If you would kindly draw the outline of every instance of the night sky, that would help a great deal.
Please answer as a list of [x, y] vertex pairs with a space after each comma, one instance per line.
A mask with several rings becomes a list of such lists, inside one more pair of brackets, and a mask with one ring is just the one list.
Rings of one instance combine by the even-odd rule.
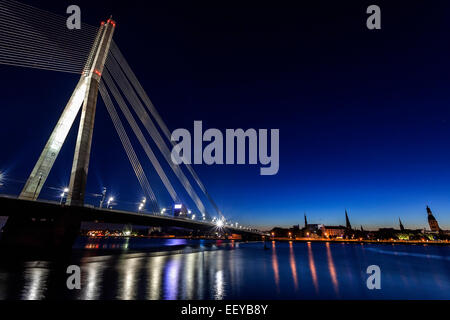
[[[184, 127], [193, 132], [193, 121], [202, 120], [205, 128], [280, 129], [280, 170], [277, 176], [259, 176], [259, 166], [193, 166], [227, 218], [241, 223], [265, 227], [302, 224], [304, 211], [311, 223], [345, 224], [344, 209], [348, 210], [352, 225], [369, 229], [386, 226], [396, 226], [400, 216], [406, 228], [428, 228], [425, 207], [430, 206], [443, 229], [450, 229], [450, 29], [448, 1], [385, 1], [298, 1], [297, 6], [254, 3], [245, 5], [214, 1], [215, 5], [137, 1], [39, 1], [26, 2], [64, 16], [68, 4], [79, 4], [84, 22], [95, 25], [112, 14], [118, 25], [114, 38], [171, 131]], [[0, 170], [5, 171], [8, 179], [0, 192], [19, 194], [21, 181], [26, 180], [75, 86], [80, 76], [53, 72], [0, 66], [1, 138]], [[88, 185], [88, 193], [100, 193], [104, 185], [117, 199], [117, 208], [135, 210], [143, 195], [104, 105], [99, 97]], [[77, 121], [45, 186], [59, 188], [68, 185], [76, 137]], [[169, 206], [170, 198], [139, 145], [133, 143], [161, 205]], [[377, 3], [382, 9], [382, 30], [372, 31], [366, 28], [366, 7]], [[56, 201], [61, 191], [46, 187], [41, 196]], [[184, 199], [189, 199], [172, 173], [170, 179]]]

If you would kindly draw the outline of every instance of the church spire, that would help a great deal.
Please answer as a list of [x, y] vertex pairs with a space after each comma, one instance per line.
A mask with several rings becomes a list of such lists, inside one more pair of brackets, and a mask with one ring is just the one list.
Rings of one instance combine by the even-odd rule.
[[346, 228], [348, 229], [352, 229], [348, 215], [347, 210], [345, 210], [346, 224]]
[[431, 231], [436, 232], [440, 232], [441, 230], [437, 221], [433, 215], [431, 210], [427, 205], [428, 220]]
[[400, 229], [401, 231], [405, 231], [405, 229], [399, 216], [399, 223]]

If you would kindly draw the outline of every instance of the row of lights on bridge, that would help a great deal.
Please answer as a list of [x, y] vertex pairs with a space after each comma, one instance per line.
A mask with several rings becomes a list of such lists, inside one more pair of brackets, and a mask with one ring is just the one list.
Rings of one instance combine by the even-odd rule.
[[[63, 202], [67, 201], [67, 197], [69, 193], [69, 188], [65, 187], [67, 188], [64, 188], [62, 193], [60, 195], [60, 204], [63, 204]], [[106, 189], [105, 187], [102, 194], [102, 198], [100, 202], [99, 208], [103, 208], [103, 204], [106, 198]], [[113, 198], [115, 197], [109, 197], [107, 202], [107, 206], [105, 206], [109, 209], [112, 209], [112, 206], [115, 199]]]
[[[223, 218], [219, 218], [213, 217], [212, 221], [216, 226], [217, 228], [230, 227], [237, 228], [235, 229], [252, 230], [248, 227], [240, 226], [238, 222], [232, 223], [233, 222], [228, 222]], [[67, 197], [69, 192], [69, 188], [64, 188], [62, 194], [60, 195], [61, 199], [59, 200], [61, 205]], [[148, 200], [144, 197], [138, 206], [138, 212], [141, 212], [145, 210], [145, 206]], [[106, 208], [108, 209], [112, 209], [112, 205], [114, 204], [115, 198], [111, 196], [107, 199]], [[106, 198], [106, 188], [103, 189], [102, 198], [99, 208], [103, 208], [103, 204]], [[188, 210], [188, 215], [191, 215], [190, 219], [195, 220], [197, 216], [194, 213], [193, 215], [191, 210]], [[163, 208], [159, 214], [163, 215], [168, 211], [166, 208]], [[202, 220], [206, 222], [206, 216], [203, 212], [202, 216]], [[1, 178], [2, 176], [0, 172], [0, 187], [1, 185]]]
[[[216, 226], [218, 228], [229, 227], [233, 227], [239, 229], [250, 230], [250, 228], [241, 226], [237, 223], [226, 222], [226, 220], [222, 218], [213, 218], [212, 221]], [[69, 193], [69, 188], [65, 187], [60, 195], [60, 204], [62, 205], [64, 201], [67, 201], [67, 197]], [[145, 196], [139, 204], [138, 208], [138, 212], [144, 211], [147, 200]], [[107, 199], [106, 208], [108, 209], [112, 209], [112, 205], [114, 204], [115, 198], [111, 196]], [[103, 188], [102, 199], [99, 207], [103, 209], [103, 204], [106, 198], [106, 188]], [[4, 174], [0, 171], [0, 187], [3, 186], [3, 182]], [[193, 215], [191, 210], [188, 210], [188, 214], [190, 215], [192, 214], [191, 218], [192, 220], [196, 220], [196, 214]], [[160, 213], [163, 215], [167, 212], [167, 208], [163, 208]], [[202, 213], [202, 220], [206, 222], [206, 215]]]

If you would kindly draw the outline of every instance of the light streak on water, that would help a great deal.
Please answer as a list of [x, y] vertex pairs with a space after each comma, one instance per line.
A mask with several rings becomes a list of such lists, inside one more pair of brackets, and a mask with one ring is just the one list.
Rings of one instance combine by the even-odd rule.
[[335, 267], [332, 255], [330, 248], [330, 243], [328, 242], [327, 241], [326, 246], [327, 255], [328, 267], [329, 271], [332, 281], [333, 286], [337, 296], [338, 294], [339, 296], [339, 285], [338, 281]]
[[316, 293], [318, 294], [319, 292], [319, 287], [317, 273], [315, 264], [314, 259], [313, 253], [312, 251], [311, 242], [308, 242], [307, 245], [308, 250], [308, 254], [309, 266], [312, 278]]
[[296, 265], [295, 258], [292, 241], [290, 241], [289, 244], [289, 249], [290, 255], [289, 253], [290, 259], [290, 265], [294, 283], [295, 289], [297, 292], [298, 288], [298, 278]]

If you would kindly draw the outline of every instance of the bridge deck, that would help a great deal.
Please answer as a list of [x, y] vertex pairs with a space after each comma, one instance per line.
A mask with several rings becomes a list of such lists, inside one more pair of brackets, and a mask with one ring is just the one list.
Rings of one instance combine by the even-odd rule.
[[[207, 232], [212, 231], [216, 228], [214, 223], [167, 216], [135, 213], [125, 211], [83, 207], [62, 206], [58, 204], [34, 201], [21, 200], [12, 198], [0, 197], [0, 216], [17, 217], [35, 219], [57, 219], [63, 215], [67, 215], [76, 218], [82, 222], [114, 223], [121, 224], [128, 224], [144, 226], [167, 227], [177, 227]], [[231, 227], [226, 227], [224, 230], [228, 233], [244, 235], [262, 235], [261, 232]]]

